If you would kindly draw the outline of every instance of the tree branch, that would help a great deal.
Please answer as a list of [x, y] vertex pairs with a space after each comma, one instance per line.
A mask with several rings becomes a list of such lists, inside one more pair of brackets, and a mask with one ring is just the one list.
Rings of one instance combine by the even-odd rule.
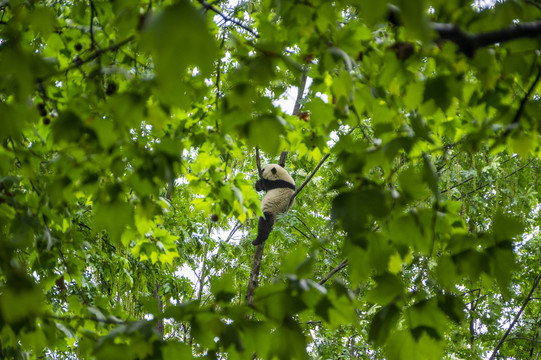
[[331, 278], [334, 274], [338, 272], [347, 266], [348, 259], [346, 258], [336, 267], [333, 270], [317, 283], [320, 285], [322, 285]]
[[538, 286], [541, 279], [541, 272], [535, 279], [531, 289], [528, 295], [524, 301], [521, 307], [512, 323], [508, 327], [506, 331], [495, 348], [489, 359], [490, 360], [495, 359], [496, 355], [512, 329], [513, 329], [525, 308], [532, 298], [534, 292]]
[[[497, 30], [472, 34], [461, 29], [459, 25], [455, 24], [441, 23], [432, 23], [431, 27], [438, 35], [440, 39], [452, 41], [458, 46], [459, 51], [471, 58], [474, 56], [476, 51], [480, 48], [521, 38], [533, 38], [541, 36], [541, 20], [531, 22], [519, 23]], [[400, 19], [400, 9], [394, 6], [390, 6], [389, 11], [388, 20], [395, 25], [402, 25]]]
[[198, 0], [198, 1], [204, 8], [213, 12], [217, 14], [222, 17], [225, 21], [228, 21], [240, 27], [250, 33], [256, 37], [259, 37], [258, 33], [254, 31], [254, 30], [243, 24], [237, 20], [230, 17], [226, 15], [212, 5], [207, 3], [205, 0]]
[[295, 192], [292, 197], [290, 201], [290, 207], [293, 202], [295, 198], [297, 195], [312, 178], [319, 169], [327, 159], [330, 155], [330, 153], [328, 153], [322, 158], [320, 162], [312, 172], [309, 176], [303, 183]]

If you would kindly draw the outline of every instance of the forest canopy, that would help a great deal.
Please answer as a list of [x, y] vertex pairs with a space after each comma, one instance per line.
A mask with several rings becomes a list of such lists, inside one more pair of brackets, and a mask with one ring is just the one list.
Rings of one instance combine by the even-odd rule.
[[[539, 194], [541, 189], [539, 119], [541, 112], [541, 4], [540, 0], [474, 1], [408, 0], [384, 1], [166, 0], [0, 0], [0, 358], [190, 359], [538, 359], [541, 353]], [[292, 176], [298, 189], [292, 210], [279, 216], [268, 240], [257, 247], [250, 245], [256, 234], [262, 194], [254, 189], [261, 165], [280, 162]]]

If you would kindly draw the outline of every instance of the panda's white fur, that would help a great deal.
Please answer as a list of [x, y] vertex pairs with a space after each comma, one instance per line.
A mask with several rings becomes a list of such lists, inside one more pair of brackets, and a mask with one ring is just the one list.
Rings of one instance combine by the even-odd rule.
[[275, 164], [269, 164], [264, 166], [261, 172], [261, 179], [256, 182], [256, 190], [265, 190], [266, 193], [262, 200], [261, 209], [265, 216], [259, 218], [258, 231], [258, 236], [251, 244], [256, 245], [263, 243], [268, 237], [276, 219], [276, 216], [287, 211], [293, 203], [291, 199], [295, 192], [295, 183], [293, 179], [286, 170], [279, 165]]

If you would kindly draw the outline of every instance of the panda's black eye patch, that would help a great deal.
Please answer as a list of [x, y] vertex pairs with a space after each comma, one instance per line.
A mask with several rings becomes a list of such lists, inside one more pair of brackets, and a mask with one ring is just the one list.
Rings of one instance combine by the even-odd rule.
[[277, 171], [275, 167], [273, 167], [271, 171], [274, 175], [275, 175]]

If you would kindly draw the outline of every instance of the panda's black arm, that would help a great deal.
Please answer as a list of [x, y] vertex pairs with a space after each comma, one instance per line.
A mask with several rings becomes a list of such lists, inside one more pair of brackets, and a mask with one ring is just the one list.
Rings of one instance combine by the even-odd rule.
[[260, 179], [256, 181], [255, 186], [256, 191], [259, 192], [265, 190], [266, 190], [265, 185], [265, 183], [263, 179]]
[[251, 243], [254, 245], [258, 245], [264, 242], [268, 238], [271, 231], [273, 227], [275, 221], [275, 217], [272, 213], [264, 212], [265, 217], [259, 217], [258, 230], [258, 234], [256, 239]]

